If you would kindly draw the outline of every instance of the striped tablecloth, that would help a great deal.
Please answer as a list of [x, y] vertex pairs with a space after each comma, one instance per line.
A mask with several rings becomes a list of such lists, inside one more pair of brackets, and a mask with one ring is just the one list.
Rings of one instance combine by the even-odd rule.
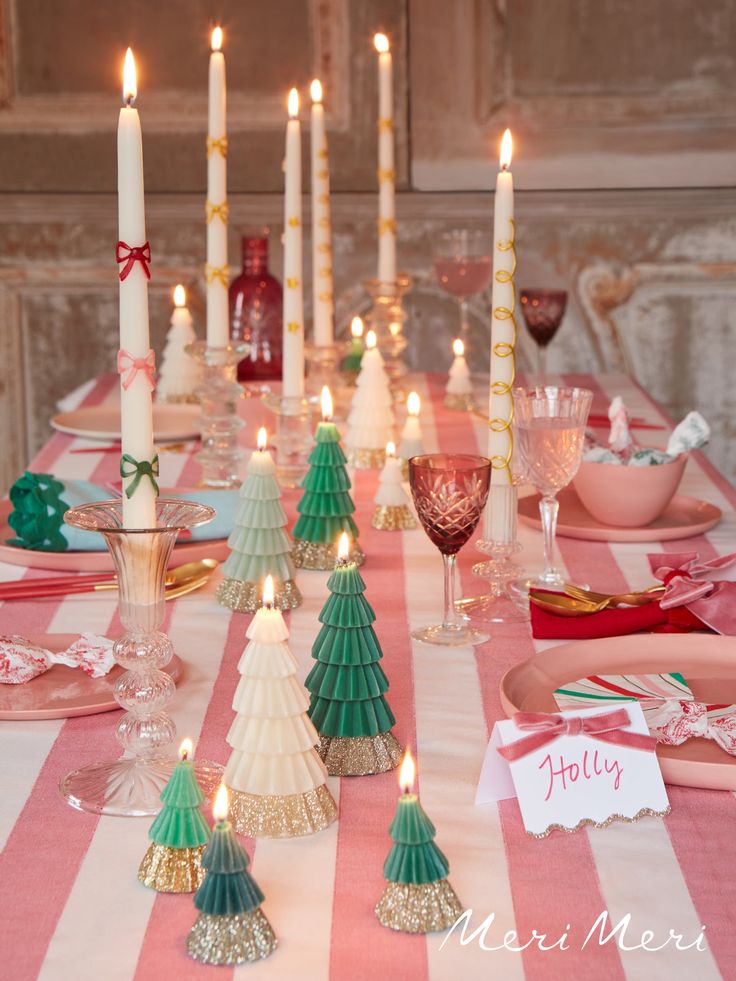
[[[201, 967], [185, 955], [184, 938], [195, 916], [190, 896], [160, 896], [137, 883], [135, 870], [147, 846], [148, 820], [99, 818], [72, 810], [57, 795], [58, 778], [73, 767], [118, 753], [113, 714], [39, 723], [0, 723], [0, 976], [17, 981], [34, 978], [110, 981], [245, 977], [345, 981], [368, 979], [580, 979], [729, 978], [736, 972], [736, 934], [730, 917], [736, 905], [736, 802], [732, 794], [669, 787], [672, 812], [668, 818], [533, 840], [525, 835], [515, 800], [476, 808], [472, 802], [490, 727], [502, 716], [497, 681], [508, 667], [550, 643], [534, 644], [526, 625], [500, 628], [490, 643], [471, 651], [411, 645], [410, 628], [439, 619], [442, 589], [440, 557], [423, 532], [385, 533], [370, 529], [377, 473], [357, 472], [354, 489], [368, 598], [375, 607], [399, 738], [416, 749], [422, 802], [438, 829], [437, 842], [451, 860], [451, 883], [478, 926], [491, 913], [495, 918], [481, 943], [399, 935], [378, 926], [372, 910], [382, 888], [382, 865], [389, 846], [387, 831], [398, 793], [396, 774], [329, 781], [340, 808], [340, 821], [319, 835], [296, 840], [247, 842], [255, 876], [266, 895], [265, 910], [281, 942], [270, 960], [234, 970]], [[187, 669], [172, 707], [179, 733], [193, 736], [198, 755], [225, 762], [233, 692], [248, 619], [216, 604], [215, 584], [168, 605], [166, 628]], [[0, 631], [28, 633], [91, 631], [116, 635], [115, 597], [104, 593], [0, 605]], [[561, 559], [571, 579], [588, 580], [601, 589], [624, 590], [651, 582], [645, 555], [660, 545], [614, 545], [559, 539]], [[697, 454], [687, 467], [682, 490], [722, 507], [725, 519], [705, 537], [661, 545], [662, 550], [697, 549], [704, 559], [734, 548], [736, 493], [708, 462]], [[420, 376], [415, 384], [423, 398], [422, 421], [427, 449], [485, 451], [483, 423], [442, 409], [442, 380]], [[104, 482], [115, 478], [116, 459], [112, 454], [69, 455], [71, 447], [89, 444], [56, 433], [36, 458], [33, 469]], [[307, 572], [298, 575], [305, 602], [289, 616], [292, 649], [306, 675], [320, 607], [326, 595], [326, 574]], [[656, 422], [664, 418], [650, 399], [625, 377], [566, 376], [566, 381], [594, 387], [596, 412], [604, 411], [611, 396], [621, 393], [634, 414]], [[193, 486], [199, 466], [185, 454], [163, 454], [161, 486]], [[603, 910], [613, 924], [631, 914], [622, 944], [583, 940]], [[634, 949], [645, 930], [654, 931], [649, 946], [663, 945], [673, 930], [689, 945], [705, 927], [705, 950], [677, 950], [673, 940], [657, 953]], [[535, 569], [541, 562], [541, 533], [520, 526], [524, 565]], [[251, 401], [245, 438], [253, 445], [256, 425], [270, 422], [266, 408]], [[478, 556], [470, 545], [459, 560], [464, 591], [477, 588], [469, 569]], [[110, 398], [114, 379], [102, 379], [86, 397], [86, 405]], [[1, 565], [0, 578], [10, 580], [25, 574], [21, 568]], [[298, 494], [291, 492], [284, 499], [292, 519]], [[652, 443], [664, 444], [666, 433], [652, 430]]]

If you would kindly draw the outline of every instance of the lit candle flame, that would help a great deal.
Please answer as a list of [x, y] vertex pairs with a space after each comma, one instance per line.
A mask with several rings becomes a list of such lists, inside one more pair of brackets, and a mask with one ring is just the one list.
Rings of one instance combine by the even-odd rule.
[[452, 347], [453, 353], [456, 357], [460, 357], [464, 356], [464, 345], [463, 341], [459, 337], [453, 341]]
[[264, 581], [262, 597], [263, 606], [269, 609], [273, 608], [274, 600], [274, 591], [273, 576], [269, 574]]
[[292, 88], [289, 93], [287, 105], [289, 117], [293, 119], [298, 117], [299, 113], [299, 94], [297, 88]]
[[350, 546], [348, 535], [346, 532], [343, 532], [340, 537], [338, 545], [338, 560], [341, 562], [347, 562], [348, 558], [349, 558]]
[[370, 350], [376, 348], [377, 340], [376, 334], [374, 330], [369, 330], [366, 335], [365, 343], [367, 348]]
[[396, 447], [394, 441], [388, 441], [386, 445], [385, 452], [387, 457], [394, 457], [396, 453]]
[[385, 34], [379, 32], [374, 35], [374, 45], [377, 52], [381, 53], [388, 53], [390, 49], [389, 39]]
[[411, 392], [407, 399], [407, 411], [410, 416], [418, 416], [421, 408], [421, 403], [420, 396], [415, 392]]
[[174, 303], [176, 307], [181, 308], [186, 305], [186, 294], [184, 286], [181, 284], [175, 285], [173, 296]]
[[325, 422], [329, 421], [333, 414], [333, 399], [329, 387], [325, 385], [322, 389], [321, 394], [321, 403], [322, 417]]
[[223, 783], [218, 788], [213, 805], [213, 816], [216, 821], [226, 821], [229, 809], [229, 797], [226, 785]]
[[314, 103], [322, 103], [323, 93], [321, 81], [318, 79], [314, 79], [311, 83], [310, 90], [311, 98]]
[[512, 137], [510, 129], [507, 128], [502, 136], [500, 155], [500, 166], [502, 170], [507, 170], [511, 167], [512, 153]]
[[223, 37], [223, 32], [221, 26], [216, 26], [213, 30], [211, 36], [211, 51], [220, 51], [222, 47]]
[[415, 765], [409, 749], [407, 747], [400, 771], [399, 778], [400, 786], [403, 792], [408, 794], [412, 792], [415, 776]]
[[351, 334], [353, 338], [360, 338], [363, 336], [364, 326], [362, 319], [358, 316], [353, 316], [351, 323]]
[[260, 427], [257, 434], [257, 449], [260, 451], [264, 451], [267, 446], [267, 431], [265, 427]]
[[193, 744], [191, 738], [185, 738], [182, 742], [179, 748], [179, 755], [181, 760], [186, 760], [192, 754]]
[[132, 50], [129, 46], [125, 55], [123, 71], [123, 100], [126, 105], [131, 106], [137, 97], [137, 76], [135, 62]]

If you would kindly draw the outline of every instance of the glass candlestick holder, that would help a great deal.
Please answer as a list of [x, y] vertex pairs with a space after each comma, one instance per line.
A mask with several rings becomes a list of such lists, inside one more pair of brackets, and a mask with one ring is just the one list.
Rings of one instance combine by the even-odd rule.
[[528, 604], [518, 593], [510, 588], [511, 584], [523, 576], [523, 570], [512, 560], [523, 548], [517, 537], [518, 487], [514, 484], [491, 484], [485, 516], [484, 536], [475, 543], [478, 551], [489, 556], [487, 561], [476, 563], [472, 569], [473, 574], [488, 581], [488, 592], [476, 596], [465, 598], [456, 604], [457, 610], [478, 624], [524, 622], [529, 620]]
[[264, 403], [276, 417], [276, 430], [273, 442], [277, 451], [276, 458], [277, 478], [282, 487], [298, 488], [308, 469], [308, 458], [314, 444], [314, 418], [319, 410], [317, 404], [304, 397], [286, 397], [274, 394], [264, 396]]
[[240, 486], [240, 469], [243, 453], [238, 444], [238, 435], [245, 423], [237, 414], [238, 403], [243, 397], [243, 391], [236, 377], [238, 363], [248, 346], [244, 344], [232, 344], [222, 347], [211, 347], [204, 341], [197, 341], [186, 349], [202, 366], [202, 384], [198, 393], [201, 406], [200, 426], [202, 447], [196, 458], [203, 468], [202, 486], [216, 488], [227, 488]]
[[340, 352], [338, 345], [318, 346], [311, 342], [305, 342], [305, 359], [307, 367], [306, 381], [308, 394], [319, 395], [326, 384], [333, 391], [343, 382], [339, 372]]
[[366, 328], [374, 330], [377, 338], [377, 346], [383, 356], [387, 372], [394, 388], [402, 396], [401, 381], [408, 370], [402, 356], [408, 343], [403, 331], [407, 316], [403, 301], [406, 294], [412, 288], [413, 280], [405, 273], [398, 273], [396, 281], [388, 283], [373, 278], [364, 282], [364, 288], [371, 300], [371, 307], [364, 317]]
[[[159, 499], [156, 504], [156, 527], [142, 530], [124, 529], [121, 500], [82, 505], [67, 511], [63, 519], [75, 528], [102, 533], [116, 569], [119, 594], [119, 616], [126, 633], [113, 644], [114, 660], [125, 670], [115, 683], [114, 698], [125, 711], [116, 728], [117, 738], [128, 755], [88, 765], [67, 774], [60, 782], [60, 793], [75, 808], [96, 813], [121, 816], [155, 815], [161, 808], [160, 795], [177, 761], [171, 750], [177, 728], [165, 710], [175, 694], [175, 682], [162, 668], [170, 661], [174, 650], [168, 637], [160, 629], [164, 616], [166, 567], [178, 533], [212, 520], [214, 508], [191, 502]], [[214, 793], [223, 773], [220, 765], [199, 760], [193, 763], [199, 783], [206, 794]]]

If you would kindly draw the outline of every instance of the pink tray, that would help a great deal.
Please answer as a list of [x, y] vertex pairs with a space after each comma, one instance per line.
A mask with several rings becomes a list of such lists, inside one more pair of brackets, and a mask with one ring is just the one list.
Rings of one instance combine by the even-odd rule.
[[[29, 568], [50, 570], [64, 572], [115, 572], [109, 550], [83, 552], [79, 551], [59, 552], [49, 552], [29, 550], [6, 544], [7, 540], [16, 536], [13, 530], [8, 524], [8, 518], [12, 508], [9, 500], [0, 500], [0, 561]], [[177, 566], [204, 558], [212, 558], [222, 562], [230, 555], [226, 539], [213, 540], [182, 541], [175, 544], [170, 563], [171, 568]]]
[[[614, 542], [646, 542], [682, 539], [704, 533], [717, 524], [722, 516], [721, 510], [708, 502], [686, 495], [675, 495], [661, 516], [649, 525], [637, 528], [623, 528], [604, 524], [596, 520], [583, 506], [575, 490], [571, 486], [562, 490], [558, 497], [560, 506], [557, 529], [557, 535], [584, 540]], [[519, 499], [518, 512], [521, 521], [537, 529], [542, 529], [539, 513], [540, 494], [532, 494]]]
[[[579, 641], [554, 647], [510, 669], [501, 679], [500, 692], [503, 707], [509, 717], [516, 711], [559, 711], [552, 693], [565, 684], [596, 674], [645, 674], [681, 672], [698, 700], [711, 703], [736, 703], [736, 638], [698, 634], [668, 635], [643, 634], [598, 640]], [[693, 739], [678, 747], [659, 746], [657, 752], [665, 781], [672, 784], [719, 790], [736, 790], [736, 758], [728, 755], [711, 740]]]
[[[63, 665], [54, 665], [51, 669], [29, 682], [20, 685], [0, 684], [0, 720], [33, 721], [65, 718], [97, 714], [120, 708], [113, 696], [113, 688], [124, 670], [116, 665], [107, 676], [96, 679], [91, 678], [79, 669], [73, 669]], [[55, 652], [65, 650], [78, 638], [78, 634], [43, 634], [29, 637], [32, 643]], [[176, 654], [164, 669], [177, 682], [182, 674], [183, 664]]]

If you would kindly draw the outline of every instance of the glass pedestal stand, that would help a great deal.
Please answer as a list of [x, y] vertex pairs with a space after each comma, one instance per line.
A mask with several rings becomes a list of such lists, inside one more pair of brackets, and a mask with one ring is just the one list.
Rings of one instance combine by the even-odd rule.
[[[177, 761], [171, 747], [177, 730], [165, 709], [174, 696], [175, 686], [170, 676], [162, 670], [174, 654], [170, 640], [160, 629], [164, 616], [166, 566], [178, 533], [213, 519], [214, 509], [197, 503], [159, 499], [156, 506], [157, 527], [146, 530], [128, 530], [122, 527], [122, 500], [82, 505], [65, 512], [65, 521], [74, 527], [102, 533], [112, 557], [118, 580], [120, 618], [126, 633], [114, 643], [113, 654], [117, 663], [125, 669], [115, 685], [114, 698], [125, 711], [116, 728], [117, 738], [128, 755], [82, 767], [66, 775], [60, 782], [60, 793], [73, 807], [94, 813], [121, 816], [145, 816], [157, 814], [161, 807], [160, 795]], [[222, 776], [222, 766], [197, 759], [193, 765], [204, 794], [213, 795]]]
[[265, 404], [276, 417], [276, 430], [274, 441], [277, 450], [276, 463], [278, 480], [282, 487], [298, 488], [308, 469], [308, 457], [314, 445], [313, 415], [319, 412], [318, 407], [306, 398], [288, 397], [272, 394], [264, 397]]
[[399, 273], [395, 282], [387, 283], [374, 279], [364, 281], [364, 287], [372, 302], [372, 306], [364, 318], [366, 328], [374, 330], [377, 338], [377, 345], [384, 359], [387, 373], [391, 381], [396, 401], [403, 401], [406, 396], [400, 383], [408, 369], [402, 357], [408, 342], [402, 331], [408, 315], [403, 306], [403, 298], [413, 285], [411, 277], [404, 273]]
[[187, 347], [187, 352], [202, 365], [202, 383], [198, 393], [201, 406], [201, 435], [202, 447], [196, 458], [203, 468], [202, 486], [216, 488], [238, 487], [241, 482], [240, 467], [243, 455], [238, 443], [238, 434], [245, 424], [237, 413], [237, 404], [243, 396], [243, 390], [237, 379], [237, 365], [242, 355], [247, 348], [246, 344], [230, 345], [220, 348], [211, 347], [204, 341], [198, 341]]
[[475, 564], [472, 570], [473, 574], [488, 581], [488, 592], [461, 600], [456, 605], [456, 609], [473, 622], [480, 624], [525, 622], [529, 620], [528, 602], [511, 585], [523, 575], [523, 571], [511, 558], [523, 549], [517, 538], [517, 517], [518, 491], [516, 485], [500, 484], [491, 486], [486, 510], [484, 538], [476, 541], [476, 549], [489, 556], [489, 560]]

